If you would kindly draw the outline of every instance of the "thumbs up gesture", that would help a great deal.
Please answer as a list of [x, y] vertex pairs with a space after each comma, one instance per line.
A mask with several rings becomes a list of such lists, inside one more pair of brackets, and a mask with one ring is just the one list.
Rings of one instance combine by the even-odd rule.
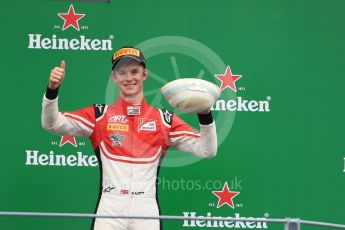
[[64, 78], [65, 74], [65, 62], [66, 61], [62, 60], [60, 66], [61, 67], [55, 67], [51, 70], [48, 87], [51, 89], [55, 89], [59, 87], [59, 86], [62, 82]]

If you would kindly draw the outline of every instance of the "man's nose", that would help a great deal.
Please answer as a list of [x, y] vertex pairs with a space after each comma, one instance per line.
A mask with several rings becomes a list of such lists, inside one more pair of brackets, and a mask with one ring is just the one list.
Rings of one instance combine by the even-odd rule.
[[129, 72], [125, 74], [125, 79], [128, 80], [132, 80], [133, 78], [132, 74]]

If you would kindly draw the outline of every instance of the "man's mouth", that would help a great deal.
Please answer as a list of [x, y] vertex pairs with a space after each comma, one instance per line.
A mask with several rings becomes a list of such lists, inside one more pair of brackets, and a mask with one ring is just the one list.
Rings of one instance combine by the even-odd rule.
[[129, 84], [124, 84], [125, 87], [132, 87], [136, 85], [136, 83], [133, 83]]

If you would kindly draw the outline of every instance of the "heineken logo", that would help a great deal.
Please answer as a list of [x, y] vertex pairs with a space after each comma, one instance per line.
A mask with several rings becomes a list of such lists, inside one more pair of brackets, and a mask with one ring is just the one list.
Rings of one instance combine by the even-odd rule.
[[92, 156], [82, 153], [84, 152], [79, 151], [74, 154], [57, 154], [56, 155], [54, 151], [49, 151], [49, 153], [41, 153], [37, 150], [26, 150], [26, 160], [25, 165], [32, 166], [48, 166], [73, 167], [77, 166], [82, 167], [94, 167], [98, 166], [98, 161], [96, 156], [94, 155], [90, 155]]
[[[183, 224], [182, 226], [186, 228], [190, 227], [209, 228], [236, 228], [262, 229], [268, 229], [267, 222], [265, 221], [266, 217], [261, 218], [255, 218], [241, 217], [239, 213], [235, 213], [235, 217], [218, 217], [211, 220], [184, 220]], [[184, 217], [187, 218], [201, 218], [206, 217], [211, 219], [212, 215], [209, 211], [205, 216], [197, 216], [196, 212], [183, 212]], [[268, 214], [265, 214], [265, 216], [268, 216]], [[256, 221], [252, 221], [254, 218]], [[216, 219], [219, 218], [219, 220]], [[228, 220], [223, 220], [226, 219]]]
[[[54, 17], [59, 17], [59, 24], [52, 27], [56, 30], [58, 30], [57, 33], [50, 35], [44, 35], [41, 33], [28, 33], [28, 48], [31, 49], [58, 50], [65, 50], [100, 51], [109, 51], [113, 50], [112, 45], [113, 35], [111, 35], [107, 38], [90, 38], [86, 35], [72, 36], [74, 37], [67, 36], [69, 31], [73, 32], [73, 29], [78, 31], [83, 30], [87, 30], [89, 29], [88, 25], [83, 24], [82, 26], [78, 25], [80, 20], [85, 17], [85, 14], [80, 13], [76, 13], [76, 12], [72, 4], [66, 13], [57, 13]], [[66, 36], [56, 35], [57, 34], [61, 34], [61, 30], [63, 31], [62, 33], [66, 33]], [[60, 24], [62, 19], [64, 24]]]
[[236, 97], [235, 99], [225, 100], [220, 100], [222, 99], [217, 100], [215, 104], [211, 109], [217, 111], [228, 111], [249, 112], [270, 112], [270, 105], [271, 97], [267, 96], [266, 100], [250, 100], [244, 99], [241, 97]]
[[67, 143], [71, 144], [72, 146], [77, 147], [77, 143], [75, 137], [71, 136], [61, 136], [59, 147], [61, 147], [65, 145]]
[[[217, 100], [215, 104], [212, 108], [212, 110], [219, 111], [236, 111], [243, 112], [241, 111], [248, 112], [270, 112], [270, 105], [271, 97], [269, 96], [264, 100], [246, 100], [239, 96], [234, 99], [226, 100]], [[225, 70], [224, 74], [215, 74], [214, 76], [221, 82], [220, 87], [221, 93], [227, 88], [236, 93], [239, 90], [245, 90], [245, 87], [241, 87], [237, 88], [235, 82], [242, 78], [243, 75], [233, 74], [229, 65], [228, 65]]]
[[71, 4], [67, 13], [58, 13], [58, 15], [62, 20], [63, 18], [64, 22], [62, 30], [64, 30], [70, 27], [72, 27], [77, 30], [79, 31], [80, 30], [78, 21], [84, 17], [86, 15], [84, 14], [75, 13], [75, 10], [72, 4]]
[[[241, 217], [240, 213], [235, 213], [234, 216], [213, 216], [210, 211], [205, 214], [207, 215], [199, 215], [194, 211], [183, 211], [184, 219], [182, 227], [187, 228], [224, 228], [232, 228], [239, 229], [237, 228], [264, 229], [268, 228], [267, 222], [265, 220], [269, 217], [269, 213], [264, 213], [264, 217]], [[234, 198], [238, 196], [241, 192], [233, 190], [242, 189], [242, 187], [240, 184], [243, 180], [237, 180], [236, 176], [234, 181], [233, 179], [229, 185], [227, 180], [221, 189], [217, 188], [211, 192], [218, 198], [217, 206], [213, 203], [209, 203], [209, 207], [215, 207], [218, 209], [222, 207], [231, 207], [232, 209], [244, 207], [242, 203], [234, 203]]]
[[230, 88], [232, 91], [237, 92], [237, 88], [235, 82], [241, 78], [243, 76], [241, 75], [237, 75], [232, 73], [230, 66], [227, 66], [226, 70], [224, 74], [215, 74], [215, 77], [219, 80], [221, 81], [220, 90], [222, 91], [227, 88]]
[[[59, 148], [58, 149], [57, 153], [53, 150], [41, 151], [36, 148], [33, 149], [31, 148], [25, 150], [25, 165], [29, 166], [33, 166], [64, 167], [98, 167], [98, 160], [95, 154], [90, 155], [84, 152], [79, 148], [85, 146], [85, 142], [81, 141], [77, 141], [75, 137], [71, 136], [61, 136], [60, 141], [52, 141], [51, 145]], [[72, 146], [74, 147], [72, 151], [65, 152], [61, 153], [61, 149], [70, 148]]]
[[227, 182], [225, 182], [225, 183], [222, 190], [218, 191], [212, 191], [212, 192], [218, 199], [217, 209], [218, 208], [219, 208], [225, 204], [234, 209], [235, 207], [235, 205], [233, 199], [241, 192], [234, 191], [230, 191], [229, 187]]
[[45, 37], [40, 34], [28, 34], [29, 38], [29, 42], [28, 47], [30, 49], [41, 49], [64, 50], [94, 50], [96, 51], [100, 50], [105, 51], [112, 50], [112, 39], [91, 39], [81, 34], [78, 38], [67, 39], [69, 38], [58, 38], [55, 34], [50, 37]]

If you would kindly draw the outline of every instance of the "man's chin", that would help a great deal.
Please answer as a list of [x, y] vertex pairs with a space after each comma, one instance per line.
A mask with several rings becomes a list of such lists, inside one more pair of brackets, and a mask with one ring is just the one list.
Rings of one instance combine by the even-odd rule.
[[128, 96], [136, 96], [134, 95], [138, 94], [136, 90], [135, 89], [131, 90], [126, 89], [128, 90], [123, 90], [123, 95]]
[[131, 93], [135, 92], [135, 87], [123, 87], [122, 90], [124, 93]]

